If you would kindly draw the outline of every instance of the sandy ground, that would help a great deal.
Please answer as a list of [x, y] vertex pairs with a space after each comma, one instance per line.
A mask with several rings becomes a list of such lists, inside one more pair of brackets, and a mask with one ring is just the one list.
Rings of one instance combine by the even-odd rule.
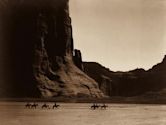
[[[126, 104], [109, 104], [109, 105], [108, 109], [104, 110], [100, 109], [94, 110], [92, 110], [89, 108], [91, 104], [85, 103], [60, 103], [61, 107], [58, 109], [52, 110], [54, 109], [41, 109], [41, 105], [44, 103], [39, 103], [39, 107], [36, 109], [26, 109], [24, 105], [26, 104], [21, 102], [20, 103], [12, 102], [11, 103], [7, 102], [0, 102], [0, 125], [166, 125], [166, 105], [148, 105]], [[51, 106], [54, 105], [51, 103], [47, 103]]]

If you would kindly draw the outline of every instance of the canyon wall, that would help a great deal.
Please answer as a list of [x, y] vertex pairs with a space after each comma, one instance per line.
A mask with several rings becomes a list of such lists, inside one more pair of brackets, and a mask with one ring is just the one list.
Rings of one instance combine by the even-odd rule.
[[1, 94], [2, 96], [15, 97], [61, 97], [59, 96], [68, 97], [95, 97], [99, 98], [104, 96], [102, 92], [100, 91], [97, 83], [78, 68], [77, 68], [73, 60], [81, 60], [78, 58], [79, 53], [75, 50], [76, 56], [73, 55], [74, 52], [71, 19], [69, 15], [69, 9], [68, 0], [21, 0], [5, 1], [6, 0], [0, 2], [1, 16], [1, 25], [3, 33], [3, 37], [2, 35], [5, 50], [4, 50], [2, 58], [7, 58], [1, 62], [6, 63], [3, 65], [6, 78], [4, 80], [6, 84], [1, 85], [1, 89], [6, 91], [6, 93]]

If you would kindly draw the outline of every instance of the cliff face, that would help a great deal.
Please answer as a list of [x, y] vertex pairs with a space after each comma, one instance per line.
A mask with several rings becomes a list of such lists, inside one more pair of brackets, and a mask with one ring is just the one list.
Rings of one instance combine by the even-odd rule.
[[114, 80], [113, 82], [112, 77], [114, 73], [115, 72], [113, 72], [99, 64], [94, 62], [83, 62], [84, 69], [85, 73], [87, 73], [91, 78], [95, 79], [95, 80], [98, 84], [100, 89], [105, 95], [110, 96], [115, 92], [112, 91], [115, 91], [115, 88], [113, 88], [114, 82], [113, 84]]
[[148, 72], [148, 75], [152, 77], [149, 78], [149, 80], [155, 88], [157, 90], [162, 89], [160, 88], [165, 88], [166, 86], [166, 56], [164, 57], [162, 62], [157, 64], [158, 65], [153, 66], [152, 69], [151, 68]]
[[164, 57], [163, 61], [160, 63], [154, 66], [150, 70], [146, 71], [143, 69], [137, 69], [127, 72], [113, 72], [106, 68], [96, 63], [90, 62], [84, 62], [84, 68], [86, 73], [91, 77], [97, 81], [101, 90], [107, 95], [112, 96], [135, 96], [144, 94], [151, 91], [155, 92], [160, 91], [162, 91], [165, 87], [166, 89], [166, 57]]
[[75, 65], [73, 61], [73, 43], [72, 32], [71, 19], [69, 16], [68, 0], [46, 0], [48, 1], [38, 0], [35, 1], [31, 0], [16, 0], [9, 3], [6, 2], [5, 5], [1, 6], [1, 9], [4, 13], [1, 15], [3, 24], [3, 31], [6, 31], [4, 36], [6, 44], [5, 47], [8, 48], [5, 53], [8, 58], [8, 63], [4, 66], [8, 67], [7, 74], [8, 72], [8, 78], [10, 79], [8, 83], [10, 87], [10, 96], [21, 97], [19, 96], [26, 97], [55, 97], [59, 96], [74, 97], [102, 97], [103, 93], [99, 90], [98, 85], [93, 79], [89, 77], [78, 68]]
[[82, 55], [80, 50], [75, 49], [74, 52], [74, 57], [73, 57], [75, 65], [81, 70], [84, 71], [84, 68], [82, 60]]

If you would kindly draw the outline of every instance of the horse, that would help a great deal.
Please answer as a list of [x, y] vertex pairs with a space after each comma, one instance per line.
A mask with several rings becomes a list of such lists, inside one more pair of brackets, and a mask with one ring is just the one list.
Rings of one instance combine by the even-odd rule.
[[55, 103], [52, 108], [55, 109], [53, 108], [57, 108], [61, 105], [58, 105]]
[[31, 105], [31, 108], [35, 108], [36, 109], [38, 105], [38, 104], [35, 103]]
[[104, 104], [101, 106], [101, 109], [106, 109], [108, 106]]
[[48, 109], [49, 108], [49, 104], [48, 106], [46, 103], [42, 105], [42, 109], [45, 109], [43, 108]]
[[32, 104], [28, 103], [25, 105], [25, 108], [31, 108]]
[[99, 108], [100, 106], [101, 105], [93, 104], [91, 107], [91, 109], [95, 109], [94, 110]]

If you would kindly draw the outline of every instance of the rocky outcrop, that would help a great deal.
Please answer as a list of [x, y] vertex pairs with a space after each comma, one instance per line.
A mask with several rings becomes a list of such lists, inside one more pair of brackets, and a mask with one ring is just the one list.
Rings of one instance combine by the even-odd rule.
[[81, 70], [84, 71], [84, 69], [82, 59], [82, 55], [80, 50], [75, 49], [74, 52], [74, 57], [73, 57], [75, 65]]
[[[16, 97], [55, 97], [59, 96], [72, 97], [103, 97], [103, 93], [99, 89], [98, 85], [93, 79], [89, 77], [76, 66], [75, 65], [73, 59], [73, 50], [74, 52], [73, 42], [71, 20], [69, 16], [69, 11], [68, 0], [46, 0], [48, 1], [38, 0], [35, 1], [31, 0], [17, 0], [4, 4], [6, 4], [3, 8], [3, 19], [2, 21], [4, 25], [3, 30], [6, 31], [4, 37], [5, 35], [6, 48], [7, 46], [6, 54], [9, 59], [9, 63], [4, 66], [9, 67], [7, 71], [9, 75], [10, 82], [8, 83], [11, 89], [10, 95]], [[82, 61], [80, 52], [75, 50], [75, 60]]]

